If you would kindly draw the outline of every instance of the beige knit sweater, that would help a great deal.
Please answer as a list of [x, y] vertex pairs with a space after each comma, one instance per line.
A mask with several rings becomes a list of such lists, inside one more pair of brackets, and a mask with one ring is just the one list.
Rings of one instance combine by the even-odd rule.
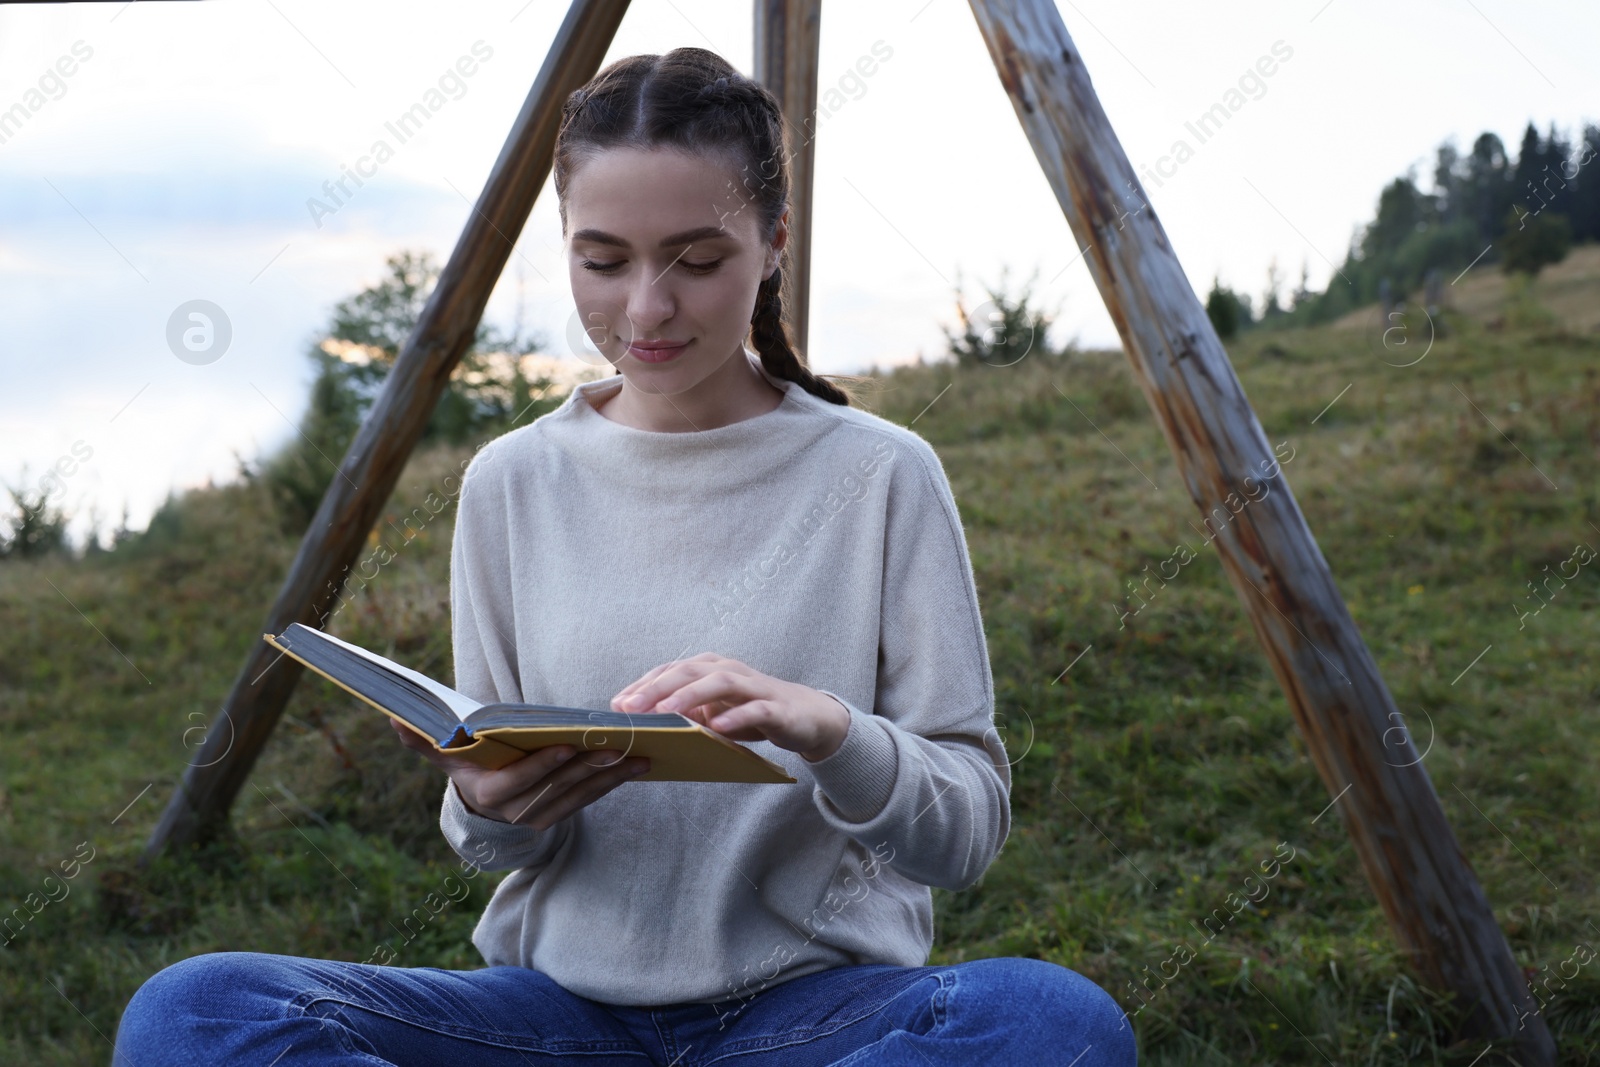
[[470, 814], [452, 784], [446, 787], [440, 827], [456, 853], [488, 870], [507, 870], [472, 936], [487, 963], [540, 969], [573, 993], [609, 1003], [645, 1006], [699, 1000], [727, 1018], [764, 987], [822, 969], [856, 963], [924, 964], [933, 940], [931, 886], [959, 889], [975, 883], [1009, 834], [1009, 764], [993, 720], [993, 685], [973, 575], [958, 512], [940, 461], [923, 437], [860, 409], [830, 404], [788, 381], [767, 376], [786, 396], [772, 412], [703, 432], [642, 431], [607, 419], [588, 401], [622, 384], [618, 376], [580, 385], [558, 409], [485, 445], [465, 473], [452, 549], [451, 588], [456, 686], [480, 701], [511, 700], [605, 709], [618, 691], [658, 664], [710, 651], [837, 697], [850, 709], [849, 731], [840, 749], [816, 764], [764, 740], [747, 744], [799, 780], [795, 785], [630, 781], [543, 832]]

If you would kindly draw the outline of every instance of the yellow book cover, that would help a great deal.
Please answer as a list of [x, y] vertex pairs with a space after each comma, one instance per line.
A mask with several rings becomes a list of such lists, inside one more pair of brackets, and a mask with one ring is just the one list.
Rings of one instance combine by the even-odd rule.
[[609, 750], [650, 758], [650, 769], [636, 781], [663, 780], [754, 783], [796, 783], [781, 766], [684, 716], [672, 713], [628, 713], [533, 704], [502, 703], [482, 704], [437, 681], [375, 653], [296, 622], [279, 635], [263, 634], [264, 641], [430, 741], [437, 750], [495, 770], [539, 748], [568, 743], [582, 750]]

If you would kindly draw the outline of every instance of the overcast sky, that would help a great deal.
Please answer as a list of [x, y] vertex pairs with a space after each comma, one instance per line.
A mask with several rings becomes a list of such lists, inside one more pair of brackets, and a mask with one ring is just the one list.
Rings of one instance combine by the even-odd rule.
[[[409, 247], [447, 257], [558, 27], [566, 5], [539, 0], [324, 5], [306, 0], [3, 6], [0, 19], [0, 155], [0, 478], [35, 489], [43, 469], [77, 454], [61, 500], [83, 530], [91, 504], [109, 526], [126, 503], [138, 528], [169, 489], [229, 478], [236, 462], [282, 445], [303, 410], [311, 368], [304, 351], [336, 301], [378, 280], [386, 254]], [[1599, 5], [1482, 0], [1227, 2], [1063, 0], [1059, 7], [1128, 156], [1142, 174], [1185, 139], [1194, 155], [1144, 187], [1197, 291], [1216, 276], [1260, 300], [1271, 259], [1292, 285], [1304, 263], [1320, 289], [1387, 181], [1414, 165], [1426, 189], [1436, 145], [1453, 137], [1463, 151], [1487, 128], [1514, 149], [1527, 121], [1572, 132], [1600, 118]], [[816, 370], [848, 372], [941, 354], [958, 274], [971, 294], [1009, 268], [1013, 286], [1037, 270], [1036, 300], [1060, 313], [1052, 341], [1114, 346], [1116, 335], [994, 71], [967, 4], [952, 0], [824, 4], [820, 85], [837, 107], [819, 124], [810, 358]], [[571, 303], [552, 186], [547, 183], [487, 314], [511, 327], [521, 285], [525, 324], [562, 352]], [[751, 71], [751, 4], [709, 0], [637, 0], [607, 58], [698, 44]], [[221, 307], [233, 334], [224, 355], [206, 364], [176, 359], [167, 337], [174, 311], [196, 299]], [[329, 215], [307, 205], [382, 138], [395, 154]], [[445, 95], [426, 127], [401, 145], [385, 126], [436, 89]], [[1238, 88], [1245, 101], [1204, 144], [1185, 126]], [[881, 58], [870, 78], [854, 73], [861, 56]], [[1253, 76], [1261, 57], [1272, 57], [1270, 77]]]

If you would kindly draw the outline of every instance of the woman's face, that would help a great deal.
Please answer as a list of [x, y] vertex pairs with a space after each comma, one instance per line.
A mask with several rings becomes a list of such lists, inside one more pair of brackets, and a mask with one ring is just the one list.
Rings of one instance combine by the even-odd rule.
[[578, 315], [591, 343], [636, 387], [651, 393], [676, 394], [695, 387], [739, 352], [749, 329], [758, 285], [775, 270], [787, 229], [781, 220], [771, 245], [761, 239], [757, 214], [735, 172], [720, 162], [669, 149], [614, 148], [595, 155], [576, 168], [566, 194], [567, 242], [570, 278]]

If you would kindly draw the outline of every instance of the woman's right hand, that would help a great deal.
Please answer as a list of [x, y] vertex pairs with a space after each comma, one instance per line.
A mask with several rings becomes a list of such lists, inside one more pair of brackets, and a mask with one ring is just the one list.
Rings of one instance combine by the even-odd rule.
[[499, 769], [489, 770], [462, 758], [441, 753], [433, 743], [391, 717], [390, 722], [403, 744], [424, 756], [451, 778], [469, 811], [482, 817], [544, 830], [649, 768], [649, 759], [612, 750], [581, 751], [570, 745], [556, 745], [538, 749]]

